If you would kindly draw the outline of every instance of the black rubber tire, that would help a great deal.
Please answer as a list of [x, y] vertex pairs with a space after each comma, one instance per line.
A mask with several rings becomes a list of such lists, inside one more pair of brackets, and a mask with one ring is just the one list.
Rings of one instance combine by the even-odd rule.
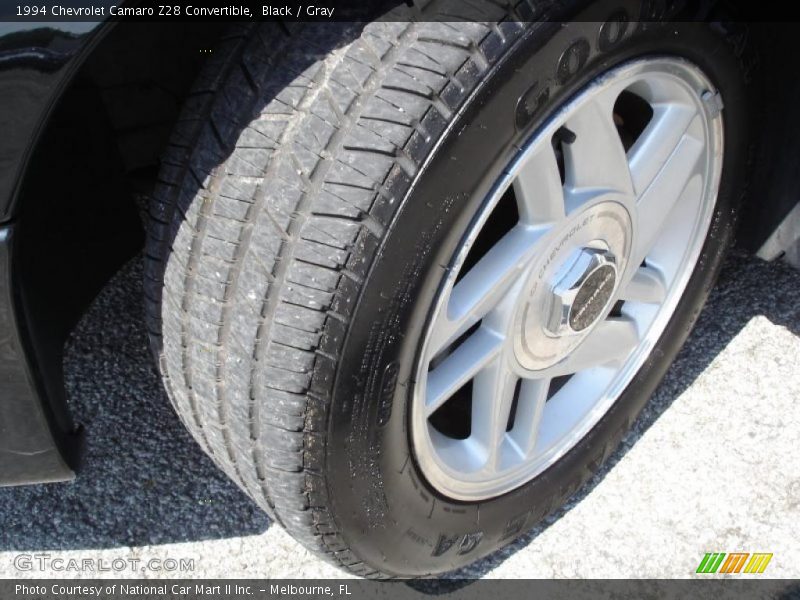
[[[638, 2], [593, 2], [587, 12], [561, 5], [576, 20], [566, 28], [547, 19], [519, 24], [494, 3], [479, 17], [494, 24], [383, 22], [360, 27], [334, 23], [299, 26], [289, 31], [268, 23], [239, 29], [220, 42], [187, 102], [166, 154], [150, 214], [145, 286], [151, 341], [170, 399], [189, 430], [220, 467], [298, 540], [334, 563], [362, 576], [420, 576], [456, 569], [504, 545], [558, 507], [587, 480], [620, 441], [678, 351], [703, 304], [733, 233], [735, 210], [746, 188], [748, 132], [746, 79], [750, 68], [741, 32], [692, 24], [632, 23], [642, 12]], [[432, 490], [417, 470], [407, 435], [407, 403], [419, 336], [446, 263], [481, 198], [522, 141], [569, 96], [605, 69], [647, 54], [681, 55], [698, 64], [721, 90], [725, 103], [726, 152], [721, 190], [711, 234], [683, 300], [652, 356], [628, 389], [595, 429], [556, 465], [530, 483], [498, 499], [470, 504], [451, 501]], [[431, 2], [425, 10], [454, 14], [468, 4]], [[626, 22], [623, 36], [609, 41], [604, 21]]]

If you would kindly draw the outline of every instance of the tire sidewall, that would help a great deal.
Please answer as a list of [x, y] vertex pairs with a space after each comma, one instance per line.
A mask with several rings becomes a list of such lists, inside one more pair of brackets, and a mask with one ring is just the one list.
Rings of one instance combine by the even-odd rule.
[[[343, 346], [329, 408], [325, 469], [331, 511], [351, 550], [382, 572], [422, 575], [450, 570], [465, 565], [507, 543], [565, 502], [593, 475], [621, 440], [671, 364], [703, 306], [733, 234], [736, 210], [744, 193], [748, 154], [747, 99], [741, 57], [724, 36], [699, 23], [627, 23], [622, 37], [609, 45], [607, 23], [621, 18], [617, 3], [598, 3], [591, 7], [597, 22], [578, 20], [563, 28], [551, 22], [534, 25], [487, 76], [450, 125], [398, 208], [387, 234], [371, 259], [373, 263], [356, 303]], [[516, 151], [558, 107], [599, 74], [636, 58], [659, 56], [680, 56], [698, 65], [720, 91], [725, 105], [724, 118], [725, 154], [719, 193], [709, 235], [683, 297], [651, 355], [625, 391], [587, 436], [552, 467], [527, 484], [500, 497], [480, 503], [463, 503], [446, 499], [430, 487], [418, 469], [410, 446], [409, 413], [418, 348], [432, 302], [453, 252], [504, 165], [508, 164]]]

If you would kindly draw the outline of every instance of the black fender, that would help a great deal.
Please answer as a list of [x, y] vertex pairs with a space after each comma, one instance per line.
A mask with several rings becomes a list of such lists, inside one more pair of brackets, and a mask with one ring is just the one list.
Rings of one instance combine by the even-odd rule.
[[66, 400], [62, 363], [64, 342], [92, 299], [118, 268], [142, 248], [143, 236], [139, 211], [148, 183], [152, 182], [161, 151], [173, 127], [184, 98], [204, 61], [212, 59], [202, 50], [213, 47], [221, 34], [231, 28], [230, 22], [144, 22], [117, 18], [100, 22], [28, 23], [6, 21], [0, 37], [0, 256], [0, 486], [72, 479], [80, 459], [81, 437], [70, 416]]
[[42, 346], [31, 336], [23, 289], [18, 280], [15, 264], [18, 227], [14, 221], [19, 195], [27, 165], [52, 111], [71, 78], [109, 23], [56, 24], [34, 29], [25, 23], [6, 23], [6, 32], [0, 39], [0, 127], [3, 133], [0, 137], [0, 485], [20, 484], [41, 481], [60, 481], [72, 479], [80, 453], [80, 433], [71, 422], [66, 408], [59, 355], [47, 358]]

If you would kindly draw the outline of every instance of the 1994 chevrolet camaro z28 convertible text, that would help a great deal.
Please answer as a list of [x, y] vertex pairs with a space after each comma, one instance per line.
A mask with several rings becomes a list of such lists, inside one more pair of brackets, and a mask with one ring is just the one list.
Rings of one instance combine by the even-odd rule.
[[0, 376], [0, 481], [8, 486], [74, 478], [82, 438], [66, 411], [61, 368], [63, 341], [96, 292], [126, 259], [143, 251], [146, 321], [153, 358], [176, 413], [214, 462], [295, 538], [331, 562], [362, 576], [425, 576], [463, 566], [511, 541], [565, 502], [605, 460], [631, 425], [679, 350], [704, 303], [742, 214], [741, 243], [766, 258], [797, 251], [776, 243], [796, 200], [800, 83], [783, 70], [797, 59], [795, 27], [738, 20], [736, 2], [659, 4], [632, 0], [494, 3], [436, 1], [400, 7], [369, 23], [108, 22], [19, 27], [6, 23], [0, 33]]

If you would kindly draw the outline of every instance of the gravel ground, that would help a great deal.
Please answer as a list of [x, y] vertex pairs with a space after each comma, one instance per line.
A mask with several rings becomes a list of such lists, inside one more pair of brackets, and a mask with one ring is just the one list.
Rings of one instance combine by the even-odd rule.
[[[536, 529], [507, 548], [456, 574], [462, 577], [690, 577], [705, 552], [774, 552], [765, 576], [800, 577], [800, 465], [796, 450], [800, 429], [800, 274], [784, 265], [737, 255], [731, 258], [689, 342], [622, 448], [577, 498]], [[195, 559], [193, 572], [172, 575], [206, 577], [338, 577], [343, 574], [307, 553], [219, 473], [188, 436], [170, 408], [151, 365], [141, 320], [140, 261], [133, 261], [102, 292], [70, 341], [66, 359], [67, 387], [74, 414], [88, 429], [86, 463], [75, 483], [0, 490], [0, 577], [76, 575], [52, 570], [18, 571], [13, 558], [20, 553], [47, 553], [51, 558], [136, 559], [167, 558]], [[138, 569], [136, 576], [161, 577], [166, 573]]]

